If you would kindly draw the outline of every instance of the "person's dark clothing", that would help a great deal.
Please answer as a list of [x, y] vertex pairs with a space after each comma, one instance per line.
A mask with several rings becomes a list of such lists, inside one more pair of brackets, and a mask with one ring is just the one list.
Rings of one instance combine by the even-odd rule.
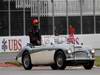
[[35, 32], [31, 31], [33, 32], [29, 32], [30, 42], [31, 43], [34, 45], [40, 45], [41, 43], [41, 36], [39, 32]]

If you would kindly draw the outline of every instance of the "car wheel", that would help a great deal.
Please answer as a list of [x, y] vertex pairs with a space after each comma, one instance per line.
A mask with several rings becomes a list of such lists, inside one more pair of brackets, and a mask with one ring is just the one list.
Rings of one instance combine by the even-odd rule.
[[55, 59], [54, 57], [55, 61], [55, 64], [50, 67], [55, 70], [56, 69], [64, 70], [66, 67], [65, 60], [65, 56], [63, 52], [62, 51], [58, 51], [55, 55]]
[[89, 70], [93, 68], [94, 62], [95, 61], [92, 61], [88, 62], [88, 63], [83, 65], [86, 70]]
[[56, 64], [52, 64], [51, 67], [53, 70], [57, 70], [57, 68]]
[[26, 71], [27, 70], [31, 70], [32, 68], [31, 60], [29, 52], [25, 51], [22, 56], [22, 64]]

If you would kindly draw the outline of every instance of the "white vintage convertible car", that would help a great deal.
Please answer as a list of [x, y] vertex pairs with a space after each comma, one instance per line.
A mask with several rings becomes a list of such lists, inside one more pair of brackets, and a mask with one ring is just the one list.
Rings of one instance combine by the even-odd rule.
[[26, 71], [27, 70], [31, 70], [33, 66], [37, 66], [41, 65], [46, 66], [52, 66], [50, 67], [54, 70], [59, 70], [57, 69], [63, 70], [67, 67], [65, 66], [72, 66], [81, 65], [87, 70], [92, 69], [92, 68], [94, 64], [95, 58], [95, 54], [94, 56], [95, 52], [94, 49], [89, 48], [85, 47], [82, 45], [66, 44], [65, 43], [61, 44], [52, 44], [52, 43], [48, 45], [32, 46], [32, 44], [27, 44], [27, 46], [22, 49], [21, 52], [20, 51], [16, 57], [16, 60], [21, 63], [22, 63], [22, 64]]

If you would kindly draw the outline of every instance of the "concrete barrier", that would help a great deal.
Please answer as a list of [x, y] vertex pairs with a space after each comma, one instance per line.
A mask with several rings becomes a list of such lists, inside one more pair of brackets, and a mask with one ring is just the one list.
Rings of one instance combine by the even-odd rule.
[[[79, 44], [83, 43], [85, 45], [96, 49], [100, 49], [100, 34], [83, 34], [81, 35], [74, 35], [76, 36], [74, 37], [79, 39], [77, 40], [79, 43]], [[68, 35], [61, 35], [57, 36], [51, 35], [43, 35], [42, 38], [42, 44], [49, 44], [52, 43], [50, 42], [55, 43], [55, 41], [58, 42], [65, 42], [66, 44], [68, 37]]]

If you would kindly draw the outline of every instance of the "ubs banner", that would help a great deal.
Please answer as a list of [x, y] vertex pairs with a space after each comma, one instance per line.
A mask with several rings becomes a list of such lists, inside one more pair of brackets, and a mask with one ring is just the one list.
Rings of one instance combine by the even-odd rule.
[[0, 37], [0, 52], [15, 52], [20, 51], [28, 42], [29, 44], [29, 37], [27, 36], [10, 36], [8, 37]]

